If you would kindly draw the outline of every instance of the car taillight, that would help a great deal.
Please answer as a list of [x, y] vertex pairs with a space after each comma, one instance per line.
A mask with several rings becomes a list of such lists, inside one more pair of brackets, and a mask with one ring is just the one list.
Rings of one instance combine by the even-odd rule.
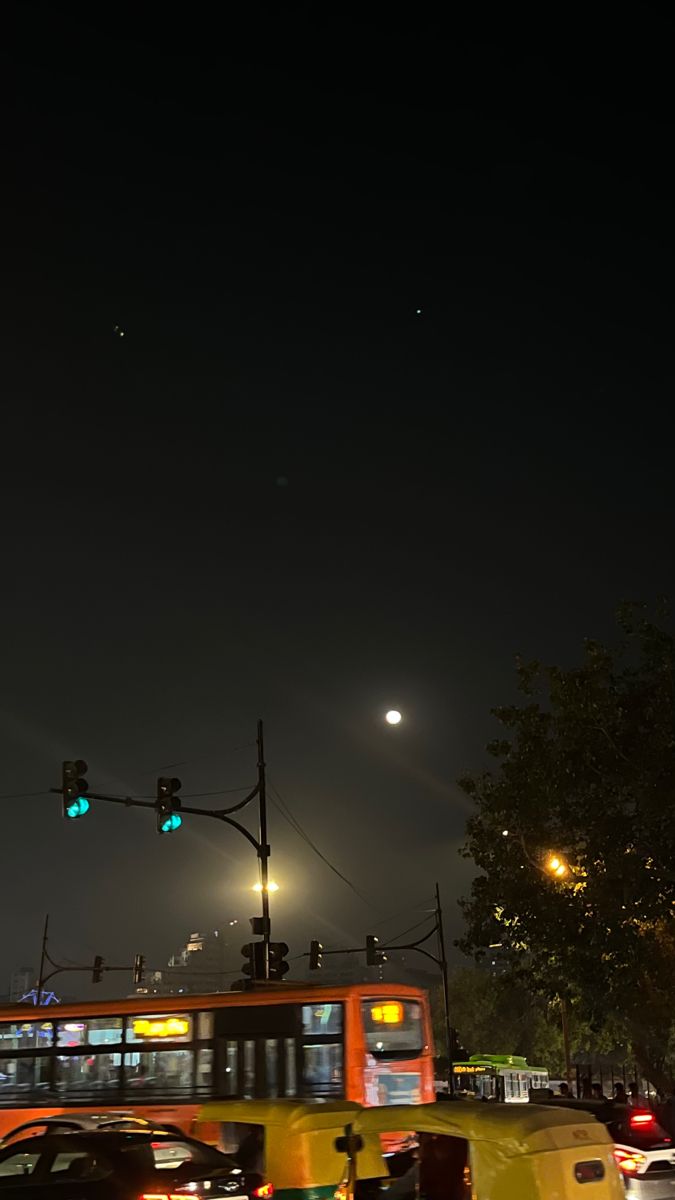
[[642, 1128], [657, 1123], [653, 1113], [648, 1111], [635, 1111], [630, 1115], [629, 1122], [631, 1128]]
[[145, 1192], [139, 1196], [139, 1200], [186, 1200], [185, 1192], [180, 1194], [176, 1193], [168, 1193], [164, 1192], [160, 1193], [156, 1192], [149, 1193]]
[[614, 1147], [614, 1156], [620, 1170], [625, 1174], [634, 1175], [645, 1165], [647, 1161], [646, 1156], [638, 1151], [636, 1151]]
[[153, 1192], [151, 1193], [144, 1193], [140, 1195], [139, 1200], [186, 1200], [185, 1193], [180, 1194], [174, 1193], [159, 1193]]
[[251, 1195], [259, 1200], [271, 1200], [274, 1194], [274, 1186], [270, 1183], [265, 1183], [256, 1188], [252, 1191]]

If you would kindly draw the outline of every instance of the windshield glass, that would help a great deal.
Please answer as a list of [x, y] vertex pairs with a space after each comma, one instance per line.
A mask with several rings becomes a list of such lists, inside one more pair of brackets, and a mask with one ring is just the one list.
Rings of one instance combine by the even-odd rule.
[[362, 1002], [362, 1009], [367, 1051], [376, 1057], [413, 1057], [421, 1053], [425, 1044], [421, 1004], [417, 1002], [387, 997]]

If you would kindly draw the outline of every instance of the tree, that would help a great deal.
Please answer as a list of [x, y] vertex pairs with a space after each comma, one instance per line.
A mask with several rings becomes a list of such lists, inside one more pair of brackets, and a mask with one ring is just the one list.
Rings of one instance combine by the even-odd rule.
[[[459, 780], [475, 804], [463, 853], [474, 860], [480, 872], [462, 905], [467, 925], [461, 948], [480, 957], [489, 943], [500, 942], [514, 976], [546, 998], [565, 997], [580, 1019], [598, 1031], [609, 1023], [624, 1035], [646, 1077], [659, 1087], [673, 1084], [669, 1045], [673, 1036], [675, 973], [675, 643], [669, 632], [649, 619], [643, 606], [629, 605], [620, 610], [618, 643], [610, 647], [588, 640], [582, 665], [570, 669], [518, 663], [519, 688], [526, 702], [493, 710], [506, 734], [487, 748], [499, 763], [497, 769]], [[550, 872], [552, 852], [559, 859], [559, 875]]]
[[[524, 1056], [531, 1065], [545, 1066], [553, 1078], [564, 1074], [564, 1055], [559, 1002], [548, 1000], [508, 975], [495, 976], [482, 967], [467, 966], [454, 969], [449, 975], [449, 996], [452, 1024], [457, 1029], [460, 1059], [475, 1054], [511, 1054]], [[431, 994], [431, 1002], [435, 1045], [444, 1048], [445, 1038], [442, 992], [440, 986]], [[594, 1038], [587, 1026], [574, 1019], [571, 1031], [571, 1047], [573, 1055], [586, 1052]], [[606, 1049], [604, 1041], [597, 1049]]]

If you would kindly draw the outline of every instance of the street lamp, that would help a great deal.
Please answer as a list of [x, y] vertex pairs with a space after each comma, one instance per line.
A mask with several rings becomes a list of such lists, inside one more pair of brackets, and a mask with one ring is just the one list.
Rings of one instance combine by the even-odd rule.
[[277, 892], [279, 889], [279, 885], [273, 881], [269, 881], [266, 887], [260, 881], [253, 884], [252, 890], [257, 893], [262, 893], [264, 890], [267, 894]]
[[559, 854], [552, 853], [547, 857], [545, 866], [548, 873], [557, 878], [563, 878], [568, 874], [569, 870], [568, 864], [565, 861]]

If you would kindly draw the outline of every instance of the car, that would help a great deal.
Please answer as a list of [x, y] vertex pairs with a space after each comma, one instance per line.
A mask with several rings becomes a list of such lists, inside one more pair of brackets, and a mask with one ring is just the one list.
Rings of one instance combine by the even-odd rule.
[[178, 1127], [162, 1123], [153, 1123], [144, 1118], [125, 1113], [114, 1112], [94, 1113], [73, 1113], [62, 1115], [32, 1119], [17, 1126], [7, 1132], [0, 1140], [0, 1149], [11, 1142], [23, 1138], [35, 1136], [44, 1133], [61, 1133], [91, 1131], [102, 1129], [159, 1130], [169, 1132], [181, 1138], [185, 1135]]
[[49, 1132], [13, 1142], [0, 1150], [0, 1200], [51, 1200], [98, 1200], [165, 1200], [191, 1197], [195, 1200], [268, 1200], [274, 1190], [260, 1176], [245, 1174], [232, 1158], [197, 1140], [159, 1130], [102, 1129], [93, 1131]]
[[624, 1110], [604, 1122], [615, 1143], [614, 1154], [624, 1180], [627, 1196], [632, 1200], [675, 1200], [675, 1148], [670, 1137], [662, 1128], [651, 1110], [615, 1106]]
[[650, 1109], [640, 1109], [610, 1100], [601, 1101], [554, 1097], [545, 1104], [583, 1110], [592, 1114], [605, 1125], [614, 1142], [614, 1154], [624, 1182], [627, 1197], [631, 1200], [675, 1200], [675, 1148], [671, 1138], [659, 1124], [655, 1115]]

